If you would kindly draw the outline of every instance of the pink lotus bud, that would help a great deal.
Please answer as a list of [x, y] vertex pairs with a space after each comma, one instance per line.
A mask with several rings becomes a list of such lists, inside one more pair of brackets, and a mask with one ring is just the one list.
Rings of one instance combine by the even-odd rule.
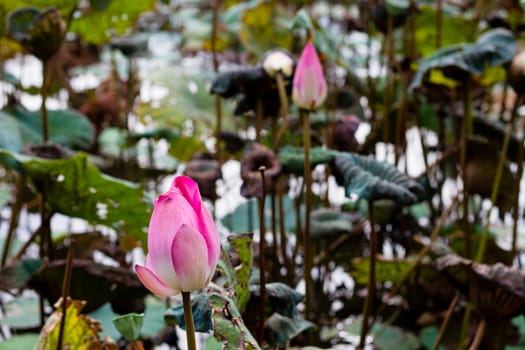
[[168, 192], [159, 196], [155, 203], [148, 231], [148, 253], [146, 259], [146, 266], [135, 265], [135, 270], [141, 282], [153, 293], [159, 296], [173, 296], [182, 291], [186, 292], [202, 288], [208, 284], [214, 274], [220, 252], [220, 243], [214, 222], [209, 212], [202, 201], [197, 184], [187, 176], [177, 176]]
[[308, 42], [304, 48], [299, 59], [295, 73], [293, 83], [292, 98], [295, 104], [300, 108], [310, 110], [316, 109], [324, 103], [327, 95], [327, 86], [320, 61], [312, 42]]

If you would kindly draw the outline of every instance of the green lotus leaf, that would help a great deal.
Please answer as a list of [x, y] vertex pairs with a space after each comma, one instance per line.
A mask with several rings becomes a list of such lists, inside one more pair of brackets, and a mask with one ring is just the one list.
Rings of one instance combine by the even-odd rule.
[[[304, 153], [303, 148], [297, 147], [287, 146], [282, 148], [279, 154], [279, 159], [283, 168], [283, 172], [287, 173], [300, 174], [304, 174]], [[335, 152], [319, 147], [310, 148], [310, 163], [312, 168], [320, 164], [324, 164], [331, 163], [334, 159]]]
[[392, 199], [401, 204], [410, 204], [415, 203], [418, 199], [417, 194], [423, 191], [421, 185], [413, 179], [397, 170], [394, 166], [385, 162], [381, 162], [374, 159], [350, 153], [337, 153], [335, 157], [335, 171], [339, 180], [343, 185], [347, 195], [354, 194], [369, 201], [373, 201], [381, 199]]
[[468, 74], [481, 75], [486, 67], [498, 66], [508, 62], [513, 58], [517, 50], [516, 41], [512, 33], [506, 29], [498, 28], [487, 32], [479, 37], [475, 43], [454, 45], [437, 50], [429, 56], [422, 59], [418, 62], [419, 67], [410, 86], [410, 90], [420, 87], [423, 83], [424, 77], [432, 70], [440, 70], [451, 78], [461, 82]]

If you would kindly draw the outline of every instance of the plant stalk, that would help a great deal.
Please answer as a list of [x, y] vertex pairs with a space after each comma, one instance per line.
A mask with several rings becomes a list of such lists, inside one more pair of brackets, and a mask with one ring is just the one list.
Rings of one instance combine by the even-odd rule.
[[452, 314], [459, 300], [460, 295], [457, 291], [455, 295], [448, 308], [444, 319], [440, 327], [440, 329], [437, 337], [434, 343], [432, 350], [438, 350], [439, 346], [440, 345], [446, 330], [448, 324]]
[[462, 121], [461, 133], [460, 162], [462, 175], [463, 191], [463, 216], [462, 220], [463, 226], [463, 230], [465, 237], [465, 254], [468, 259], [470, 259], [472, 255], [471, 241], [469, 223], [469, 196], [467, 192], [466, 157], [467, 159], [467, 147], [468, 135], [470, 135], [472, 118], [471, 111], [472, 106], [471, 95], [471, 88], [470, 75], [465, 83], [464, 98], [464, 115]]
[[23, 205], [23, 195], [25, 183], [25, 177], [22, 175], [18, 175], [17, 181], [17, 185], [16, 198], [14, 203], [13, 203], [11, 216], [9, 220], [9, 226], [5, 244], [3, 249], [1, 263], [0, 268], [3, 268], [6, 264], [12, 239], [15, 231], [21, 209]]
[[62, 316], [60, 322], [58, 339], [57, 344], [57, 350], [63, 350], [63, 339], [66, 320], [67, 309], [68, 305], [68, 298], [71, 278], [72, 272], [73, 254], [74, 246], [74, 240], [70, 240], [67, 257], [63, 282], [62, 289], [62, 301], [61, 305], [62, 309]]
[[190, 292], [186, 292], [182, 292], [183, 301], [184, 317], [186, 329], [187, 347], [188, 350], [197, 350], [196, 343], [195, 330], [193, 317], [191, 300], [191, 296]]
[[282, 124], [275, 137], [274, 144], [274, 149], [277, 153], [279, 151], [281, 139], [288, 128], [288, 116], [289, 112], [288, 105], [288, 99], [285, 88], [284, 79], [282, 73], [278, 72], [276, 76], [276, 79], [280, 102], [282, 118]]
[[302, 109], [301, 114], [303, 121], [303, 133], [304, 155], [305, 204], [305, 222], [303, 232], [304, 265], [303, 276], [305, 280], [305, 319], [309, 319], [311, 315], [311, 303], [312, 283], [311, 272], [313, 263], [313, 259], [310, 238], [310, 219], [312, 207], [312, 171], [310, 161], [311, 135], [309, 112]]
[[367, 288], [367, 293], [364, 306], [361, 328], [360, 341], [357, 349], [364, 349], [366, 340], [366, 336], [372, 325], [368, 319], [372, 312], [373, 303], [375, 292], [375, 268], [376, 262], [377, 240], [377, 234], [375, 229], [373, 201], [368, 201], [368, 216], [370, 227], [370, 257], [369, 276]]
[[42, 132], [43, 130], [43, 144], [47, 144], [49, 140], [49, 132], [48, 117], [48, 113], [46, 105], [47, 95], [48, 94], [47, 89], [48, 86], [47, 81], [48, 70], [47, 66], [46, 61], [42, 61], [42, 77], [41, 98], [42, 99], [41, 104]]
[[477, 350], [479, 347], [485, 333], [486, 327], [486, 323], [484, 319], [481, 319], [480, 323], [479, 323], [476, 331], [475, 336], [469, 350]]
[[259, 252], [260, 274], [260, 294], [259, 317], [259, 325], [257, 337], [257, 341], [261, 346], [263, 344], [264, 336], [265, 314], [266, 292], [266, 273], [265, 260], [266, 240], [265, 235], [266, 231], [264, 211], [265, 207], [266, 185], [265, 180], [265, 167], [261, 166], [259, 169], [261, 175], [262, 187], [262, 196], [259, 200], [259, 241]]

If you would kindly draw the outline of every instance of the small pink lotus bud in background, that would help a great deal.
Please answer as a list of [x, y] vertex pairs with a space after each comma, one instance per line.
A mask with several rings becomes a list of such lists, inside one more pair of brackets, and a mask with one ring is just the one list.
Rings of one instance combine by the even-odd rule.
[[327, 94], [327, 85], [325, 80], [321, 63], [312, 42], [308, 42], [304, 48], [299, 59], [295, 73], [293, 83], [292, 98], [295, 104], [300, 108], [308, 110], [312, 110], [321, 106], [325, 101]]
[[136, 265], [135, 270], [141, 282], [153, 293], [159, 296], [172, 296], [181, 292], [186, 292], [202, 288], [207, 285], [213, 276], [215, 271], [220, 252], [220, 244], [215, 224], [209, 212], [202, 201], [197, 184], [187, 176], [178, 176], [174, 180], [168, 192], [159, 196], [155, 203], [148, 231], [148, 253], [146, 259], [146, 266]]

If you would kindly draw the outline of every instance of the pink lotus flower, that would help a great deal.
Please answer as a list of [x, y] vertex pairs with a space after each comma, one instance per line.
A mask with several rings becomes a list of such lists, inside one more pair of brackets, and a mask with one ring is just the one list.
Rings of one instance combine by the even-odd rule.
[[320, 61], [312, 42], [308, 42], [304, 48], [299, 59], [294, 77], [293, 83], [292, 98], [295, 104], [300, 108], [308, 110], [312, 110], [317, 108], [323, 104], [327, 95], [327, 86]]
[[187, 176], [178, 176], [174, 180], [168, 192], [159, 196], [155, 203], [148, 231], [148, 253], [146, 259], [146, 266], [136, 265], [135, 270], [142, 284], [153, 293], [159, 296], [172, 296], [176, 294], [202, 288], [208, 284], [214, 274], [220, 252], [220, 243], [214, 222], [209, 212], [202, 201], [197, 184]]

